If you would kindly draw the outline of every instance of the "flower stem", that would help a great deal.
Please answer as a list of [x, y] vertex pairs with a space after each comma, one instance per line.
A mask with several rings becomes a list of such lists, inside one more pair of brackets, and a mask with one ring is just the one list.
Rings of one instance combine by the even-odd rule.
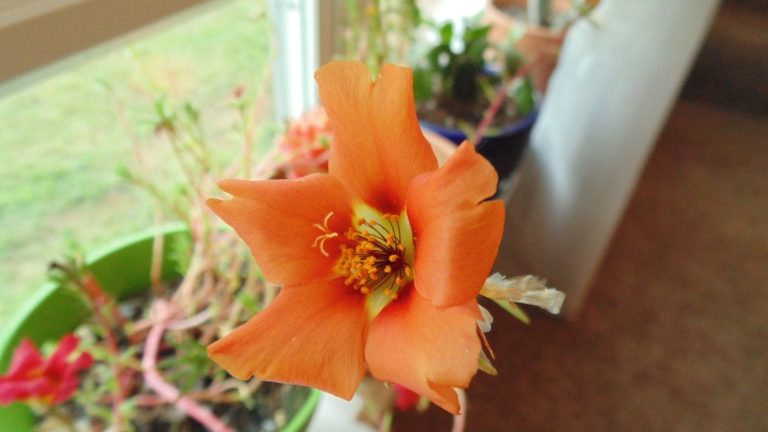
[[224, 422], [211, 411], [186, 395], [182, 395], [178, 389], [163, 379], [157, 368], [157, 360], [160, 344], [169, 321], [173, 313], [173, 305], [161, 300], [153, 305], [152, 311], [154, 323], [148, 334], [142, 359], [142, 369], [147, 385], [167, 402], [173, 404], [180, 410], [203, 425], [212, 432], [234, 432]]
[[530, 70], [535, 61], [535, 60], [521, 66], [512, 77], [504, 81], [497, 92], [495, 98], [492, 102], [476, 130], [474, 139], [472, 141], [476, 146], [481, 142], [490, 126], [507, 97], [507, 89], [518, 80], [525, 76]]
[[154, 296], [159, 298], [165, 296], [165, 290], [162, 282], [163, 252], [165, 239], [163, 234], [160, 229], [162, 222], [163, 215], [161, 210], [158, 207], [155, 211], [155, 224], [157, 230], [153, 239], [152, 248], [152, 255], [150, 275], [151, 285], [151, 290]]
[[98, 325], [102, 327], [106, 344], [111, 357], [112, 369], [115, 381], [115, 386], [113, 394], [112, 409], [112, 422], [114, 429], [118, 431], [122, 430], [122, 415], [121, 406], [124, 400], [124, 396], [127, 392], [123, 385], [122, 377], [123, 375], [123, 370], [120, 363], [120, 350], [118, 342], [118, 338], [115, 333], [113, 325], [105, 313], [105, 310], [112, 318], [116, 319], [118, 324], [122, 327], [122, 315], [98, 282], [92, 274], [88, 274], [82, 283], [85, 292], [90, 302], [93, 314]]
[[458, 388], [456, 390], [458, 395], [460, 410], [460, 414], [453, 417], [453, 425], [451, 431], [454, 432], [463, 432], [465, 428], [467, 411], [467, 398], [464, 389]]

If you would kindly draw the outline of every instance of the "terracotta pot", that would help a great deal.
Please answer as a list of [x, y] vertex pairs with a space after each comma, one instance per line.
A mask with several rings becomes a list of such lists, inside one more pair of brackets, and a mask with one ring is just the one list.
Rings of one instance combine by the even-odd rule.
[[[502, 42], [510, 32], [522, 29], [523, 33], [517, 46], [527, 61], [532, 63], [530, 76], [536, 89], [543, 94], [547, 88], [549, 79], [557, 63], [559, 54], [567, 29], [555, 30], [530, 24], [505, 12], [502, 7], [497, 6], [498, 1], [491, 1], [487, 4], [484, 18], [485, 22], [492, 26], [489, 38], [494, 42]], [[566, 9], [570, 6], [565, 2], [557, 1], [554, 6], [555, 11]], [[525, 1], [511, 1], [511, 3], [522, 3], [523, 12], [525, 7]]]

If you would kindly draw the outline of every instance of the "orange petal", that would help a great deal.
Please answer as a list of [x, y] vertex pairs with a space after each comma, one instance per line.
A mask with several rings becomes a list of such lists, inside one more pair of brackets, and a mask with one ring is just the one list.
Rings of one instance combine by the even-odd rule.
[[417, 174], [437, 169], [437, 162], [429, 144], [421, 132], [416, 115], [413, 98], [412, 75], [409, 69], [393, 65], [384, 65], [377, 80], [372, 81], [370, 72], [362, 62], [333, 61], [320, 68], [316, 73], [320, 96], [329, 118], [336, 142], [331, 146], [329, 168], [330, 173], [341, 180], [352, 194], [385, 213], [399, 214], [403, 207], [409, 184]]
[[504, 219], [504, 207], [502, 201], [481, 202], [496, 192], [497, 174], [491, 165], [475, 151], [472, 145], [465, 142], [449, 160], [436, 172], [423, 174], [416, 178], [410, 188], [406, 206], [416, 240], [415, 273], [415, 285], [420, 294], [440, 307], [462, 304], [477, 296], [494, 263], [502, 235]]
[[365, 323], [364, 296], [345, 286], [337, 279], [304, 286], [285, 287], [267, 308], [223, 338], [208, 347], [209, 356], [236, 378], [244, 380], [254, 376], [264, 380], [315, 387], [350, 400], [365, 373], [363, 350]]
[[434, 403], [451, 413], [458, 414], [460, 407], [454, 387], [466, 388], [477, 371], [480, 348], [476, 320], [481, 317], [475, 300], [459, 306], [439, 309], [411, 289], [408, 294], [393, 302], [371, 323], [365, 348], [365, 358], [372, 375], [378, 379], [399, 384], [430, 399]]
[[[294, 180], [279, 180], [257, 181], [230, 180], [219, 183], [221, 189], [233, 195], [232, 199], [225, 201], [214, 199], [208, 201], [209, 207], [226, 222], [231, 225], [249, 246], [258, 265], [269, 281], [286, 284], [302, 284], [329, 276], [339, 254], [339, 244], [351, 222], [351, 210], [345, 190], [338, 180], [326, 174], [317, 174]], [[334, 212], [328, 221], [329, 231], [338, 233], [338, 237], [326, 239], [321, 250], [319, 242], [314, 246], [316, 238], [324, 233], [315, 224], [322, 225], [329, 212]], [[329, 257], [324, 256], [322, 250], [328, 251]]]

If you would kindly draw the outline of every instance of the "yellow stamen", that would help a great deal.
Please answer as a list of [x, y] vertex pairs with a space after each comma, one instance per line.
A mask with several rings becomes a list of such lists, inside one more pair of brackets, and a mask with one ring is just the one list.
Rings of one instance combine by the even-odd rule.
[[[412, 236], [408, 224], [403, 224], [398, 215], [384, 214], [376, 217], [379, 223], [370, 218], [356, 218], [357, 224], [346, 231], [344, 236], [352, 242], [339, 245], [341, 253], [334, 270], [343, 278], [345, 284], [366, 295], [379, 291], [387, 298], [396, 299], [399, 291], [404, 288], [413, 280], [412, 261], [413, 254], [407, 253], [407, 249], [412, 245]], [[408, 237], [401, 237], [405, 232]]]

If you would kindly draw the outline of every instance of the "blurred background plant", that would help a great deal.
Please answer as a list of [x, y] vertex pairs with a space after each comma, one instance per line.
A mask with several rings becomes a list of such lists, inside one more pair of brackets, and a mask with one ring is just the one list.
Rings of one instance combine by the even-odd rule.
[[417, 31], [422, 22], [422, 16], [416, 0], [345, 0], [345, 29], [343, 35], [344, 57], [348, 59], [356, 59], [366, 63], [374, 76], [378, 74], [379, 70], [384, 63], [409, 64], [413, 56], [412, 47], [417, 39]]
[[[414, 87], [420, 118], [437, 124], [464, 129], [472, 129], [480, 122], [494, 99], [500, 86], [507, 83], [518, 71], [525, 61], [513, 43], [491, 43], [488, 37], [491, 27], [479, 24], [474, 20], [465, 22], [461, 33], [457, 35], [456, 26], [451, 22], [431, 26], [437, 35], [437, 43], [426, 48], [425, 60], [415, 65], [414, 74]], [[508, 97], [501, 115], [496, 116], [496, 124], [506, 124], [533, 111], [535, 104], [535, 96], [530, 81], [525, 76], [506, 92]]]
[[[574, 21], [588, 16], [599, 0], [510, 0], [488, 1], [486, 8], [473, 17], [441, 22], [436, 21], [432, 14], [437, 2], [409, 0], [368, 0], [364, 1], [347, 1], [336, 11], [343, 23], [341, 36], [336, 42], [336, 56], [364, 61], [375, 76], [383, 63], [400, 64], [414, 69], [414, 88], [420, 120], [427, 122], [426, 126], [456, 142], [467, 136], [477, 143], [485, 135], [497, 136], [524, 120], [529, 128], [533, 121], [527, 118], [534, 112], [546, 89], [549, 77], [555, 66], [565, 32]], [[456, 131], [442, 132], [441, 127]]]
[[[0, 154], [9, 162], [0, 171], [0, 222], [5, 228], [0, 231], [0, 293], [4, 299], [0, 307], [0, 327], [29, 295], [29, 291], [44, 281], [44, 271], [49, 260], [75, 240], [86, 250], [120, 235], [128, 234], [153, 224], [154, 205], [116, 173], [116, 165], [132, 156], [137, 141], [146, 164], [155, 166], [172, 152], [153, 131], [152, 107], [161, 92], [166, 95], [166, 105], [185, 98], [199, 108], [208, 119], [206, 124], [208, 139], [216, 142], [213, 158], [224, 160], [234, 156], [232, 142], [238, 140], [243, 131], [231, 128], [239, 112], [226, 108], [234, 85], [261, 81], [269, 71], [271, 54], [270, 22], [265, 18], [266, 0], [238, 0], [131, 44], [127, 47], [5, 97], [0, 102]], [[278, 125], [264, 115], [262, 125], [252, 127], [254, 157], [259, 157], [270, 144]]]
[[[273, 298], [278, 288], [263, 281], [246, 246], [205, 208], [205, 199], [218, 194], [215, 182], [224, 178], [268, 178], [286, 172], [295, 175], [307, 168], [306, 151], [321, 159], [328, 145], [321, 116], [311, 122], [312, 139], [299, 133], [276, 140], [277, 125], [269, 120], [270, 44], [265, 2], [241, 1], [147, 40], [4, 100], [0, 106], [1, 122], [18, 120], [17, 127], [6, 127], [1, 150], [18, 152], [19, 165], [2, 177], [24, 187], [6, 188], [0, 202], [3, 223], [20, 229], [2, 234], [0, 254], [14, 257], [19, 266], [2, 268], [10, 294], [2, 306], [16, 312], [27, 290], [9, 288], [36, 284], [51, 250], [64, 250], [61, 233], [69, 229], [79, 245], [67, 258], [52, 265], [51, 278], [86, 303], [93, 316], [77, 330], [82, 349], [94, 359], [75, 396], [58, 415], [55, 428], [77, 427], [118, 430], [159, 430], [191, 427], [196, 422], [218, 430], [246, 430], [245, 422], [252, 421], [265, 431], [286, 425], [286, 400], [296, 401], [286, 386], [234, 380], [208, 359], [205, 346], [255, 314]], [[182, 223], [190, 233], [167, 242], [159, 227], [153, 246], [150, 289], [146, 295], [117, 302], [93, 276], [80, 251], [150, 225], [164, 226], [168, 222]], [[182, 280], [164, 281], [162, 261], [171, 254]], [[31, 123], [47, 118], [61, 129], [32, 127]], [[132, 183], [145, 193], [137, 193], [127, 186]], [[55, 131], [59, 134], [49, 140], [44, 134]], [[52, 196], [41, 203], [40, 196]]]
[[491, 40], [504, 43], [514, 43], [517, 49], [531, 65], [529, 72], [535, 88], [542, 94], [546, 92], [549, 78], [555, 67], [566, 32], [575, 21], [584, 18], [588, 19], [600, 0], [490, 0], [484, 12], [483, 21], [492, 27], [489, 36]]
[[[123, 178], [144, 190], [153, 204], [156, 229], [151, 256], [150, 286], [145, 294], [117, 301], [96, 279], [80, 253], [52, 265], [51, 278], [89, 306], [91, 318], [77, 328], [84, 349], [95, 361], [84, 376], [73, 401], [57, 412], [59, 426], [117, 430], [186, 430], [198, 423], [213, 431], [282, 429], [290, 417], [289, 407], [308, 397], [309, 389], [297, 390], [301, 398], [284, 385], [262, 383], [256, 379], [245, 382], [233, 378], [207, 358], [206, 346], [256, 314], [274, 298], [278, 287], [264, 281], [246, 245], [205, 206], [206, 199], [219, 194], [216, 182], [224, 178], [269, 179], [285, 169], [294, 174], [295, 146], [283, 145], [293, 138], [290, 128], [287, 137], [258, 144], [267, 100], [268, 73], [251, 89], [235, 86], [227, 103], [209, 111], [189, 99], [174, 98], [158, 88], [159, 96], [143, 111], [151, 114], [151, 136], [144, 139], [132, 135], [132, 159], [120, 169]], [[172, 237], [170, 244], [161, 225], [168, 221], [182, 222], [190, 235]], [[230, 121], [231, 138], [211, 138], [209, 130], [222, 121]], [[163, 264], [171, 254], [181, 280], [165, 280]], [[43, 411], [44, 421], [50, 422], [49, 410]], [[217, 109], [231, 113], [225, 117]], [[133, 277], [119, 274], [113, 277]]]
[[285, 131], [277, 137], [277, 146], [285, 160], [280, 164], [278, 176], [291, 179], [314, 173], [327, 172], [330, 147], [333, 137], [328, 118], [323, 108], [318, 108], [313, 111], [307, 112], [300, 119], [286, 121]]

